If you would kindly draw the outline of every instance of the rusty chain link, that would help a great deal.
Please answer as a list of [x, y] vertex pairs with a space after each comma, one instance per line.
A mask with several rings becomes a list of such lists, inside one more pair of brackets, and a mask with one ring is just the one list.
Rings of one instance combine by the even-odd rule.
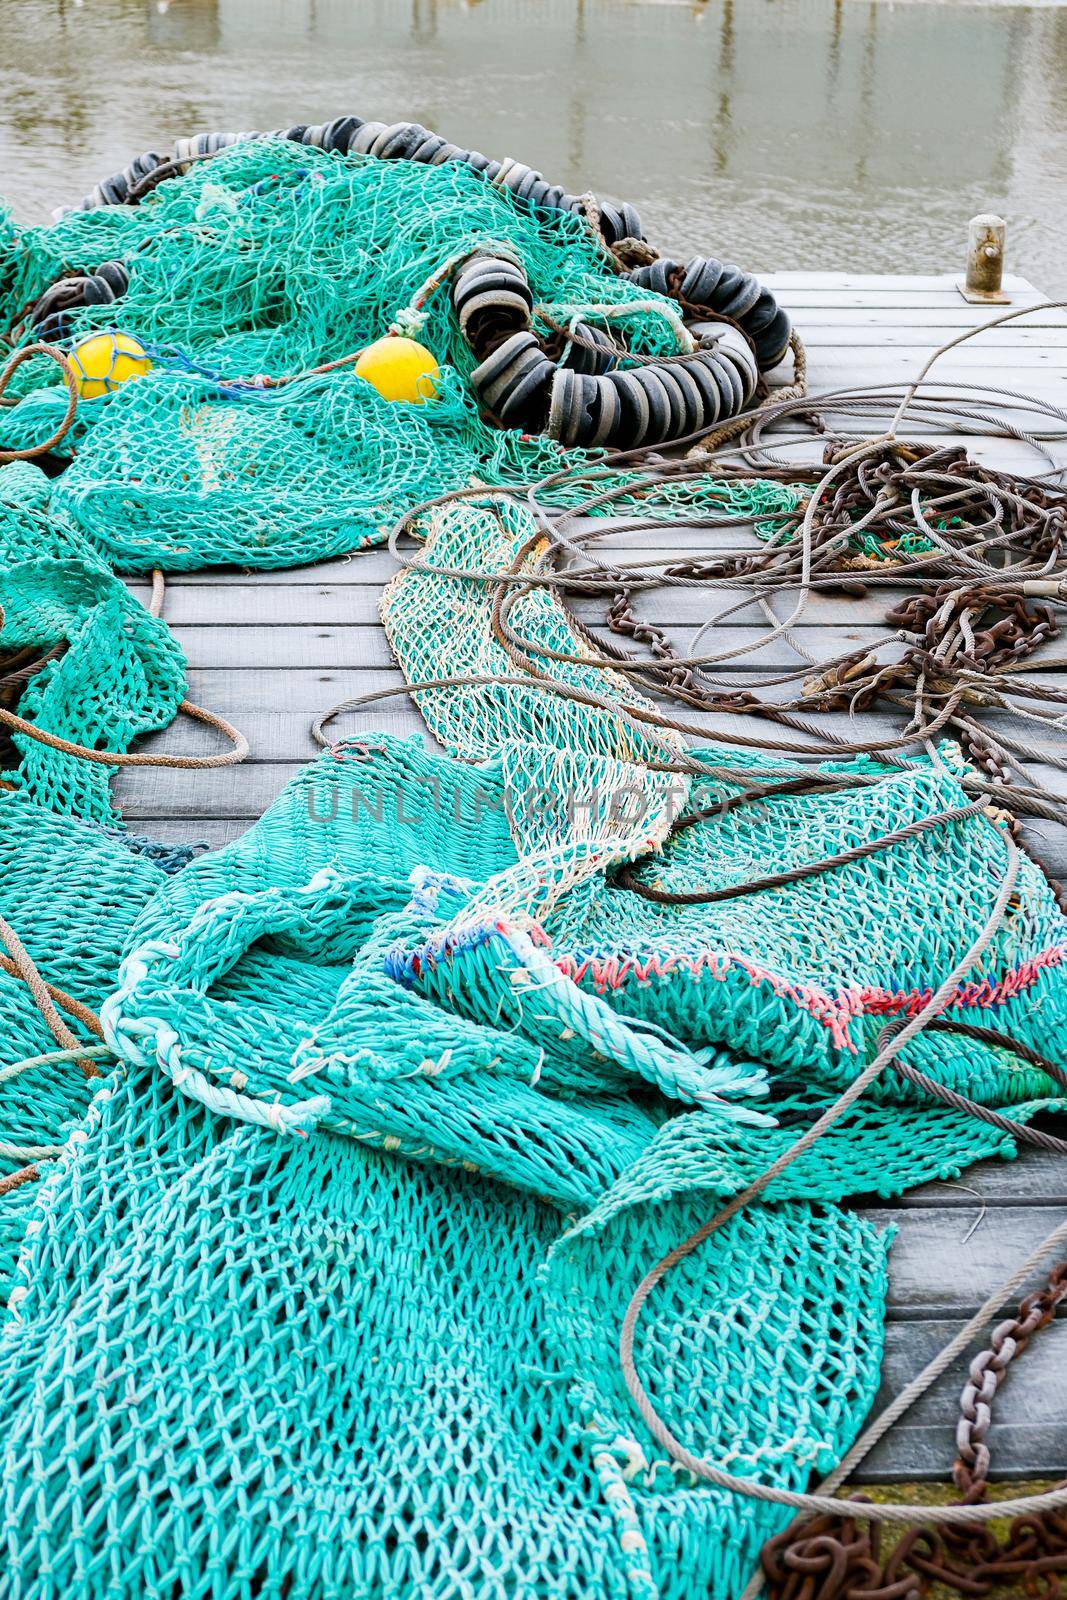
[[[1067, 1594], [1067, 1515], [1057, 1510], [1011, 1519], [1011, 1501], [1004, 1503], [1007, 1534], [1000, 1540], [989, 1524], [918, 1526], [907, 1531], [888, 1553], [883, 1555], [884, 1529], [849, 1515], [849, 1501], [843, 1501], [841, 1517], [819, 1516], [793, 1526], [765, 1545], [761, 1558], [768, 1600], [924, 1600], [934, 1583], [969, 1600], [978, 1600], [999, 1590], [1037, 1600], [1058, 1600]], [[1011, 1362], [1024, 1352], [1032, 1337], [1051, 1322], [1067, 1295], [1067, 1260], [1054, 1266], [1046, 1286], [1024, 1298], [1015, 1317], [1001, 1323], [992, 1333], [989, 1347], [974, 1357], [960, 1400], [961, 1414], [956, 1434], [957, 1456], [952, 1473], [961, 1506], [986, 1501], [991, 1460], [988, 1441], [994, 1402]], [[856, 1495], [852, 1503], [863, 1503], [868, 1497]]]
[[[1067, 582], [1059, 580], [1067, 541], [1067, 492], [1047, 481], [1015, 479], [974, 462], [963, 449], [888, 441], [876, 452], [844, 465], [811, 519], [808, 591], [870, 595], [872, 581], [894, 583], [908, 592], [886, 608], [884, 644], [898, 640], [899, 657], [887, 661], [866, 648], [738, 687], [712, 680], [700, 657], [680, 657], [665, 629], [639, 616], [624, 572], [606, 607], [606, 627], [645, 648], [647, 661], [617, 652], [632, 680], [650, 691], [704, 711], [750, 715], [811, 735], [814, 729], [802, 719], [814, 713], [903, 712], [908, 727], [927, 736], [952, 737], [1012, 816], [1063, 814], [1019, 763], [1044, 760], [1040, 750], [1014, 739], [983, 718], [986, 711], [1008, 713], [1050, 730], [1058, 724], [1040, 705], [1063, 705], [1067, 696], [1050, 681], [1030, 682], [1012, 675], [1059, 631], [1055, 606], [1067, 600]], [[800, 575], [796, 525], [788, 525], [764, 550], [701, 557], [664, 566], [662, 579], [748, 586], [772, 617], [767, 601], [777, 591], [796, 590]], [[850, 731], [820, 735], [843, 750], [856, 748]], [[824, 465], [841, 457], [841, 442], [831, 439], [824, 448]], [[878, 555], [855, 554], [858, 529]], [[1064, 886], [1048, 879], [1062, 907], [1067, 909]], [[1039, 703], [1036, 713], [1024, 710], [1026, 700]], [[610, 655], [601, 638], [592, 642]]]

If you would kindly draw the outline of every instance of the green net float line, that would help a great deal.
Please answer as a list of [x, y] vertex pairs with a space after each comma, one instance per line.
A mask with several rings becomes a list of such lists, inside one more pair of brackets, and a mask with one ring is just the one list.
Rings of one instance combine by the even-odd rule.
[[65, 339], [69, 333], [68, 311], [86, 306], [111, 304], [125, 294], [129, 284], [128, 271], [120, 260], [105, 261], [91, 273], [75, 274], [60, 279], [44, 292], [29, 311], [28, 320], [39, 338], [49, 341]]
[[[700, 346], [688, 354], [645, 361], [632, 369], [619, 367], [627, 354], [601, 331], [599, 339], [586, 339], [587, 323], [565, 335], [559, 361], [552, 357], [553, 343], [540, 337], [534, 327], [533, 295], [523, 267], [513, 258], [478, 252], [459, 265], [452, 279], [452, 300], [463, 337], [480, 362], [470, 380], [482, 404], [500, 424], [549, 435], [568, 447], [632, 449], [640, 445], [672, 444], [737, 415], [753, 400], [759, 376], [756, 356], [741, 332], [725, 323], [699, 324]], [[577, 361], [566, 360], [575, 351], [581, 352]]]
[[[150, 151], [135, 159], [128, 167], [97, 184], [76, 209], [90, 210], [105, 206], [135, 203], [165, 178], [240, 141], [279, 137], [339, 154], [367, 154], [382, 159], [407, 159], [425, 164], [464, 163], [530, 204], [583, 213], [587, 204], [586, 197], [570, 195], [527, 166], [507, 158], [500, 162], [456, 145], [416, 123], [402, 122], [390, 125], [346, 115], [323, 125], [300, 125], [268, 132], [214, 132], [177, 140], [169, 157]], [[643, 239], [640, 217], [631, 205], [598, 202], [601, 235], [609, 246], [626, 238]]]
[[788, 315], [777, 303], [772, 293], [763, 287], [755, 277], [738, 267], [713, 258], [694, 257], [684, 265], [663, 257], [632, 269], [625, 275], [635, 284], [678, 300], [684, 306], [698, 312], [702, 309], [741, 328], [750, 339], [760, 371], [770, 369], [783, 359], [789, 344], [791, 325]]
[[299, 125], [270, 132], [213, 132], [177, 140], [169, 157], [150, 151], [136, 158], [128, 167], [97, 184], [76, 209], [135, 204], [167, 177], [189, 170], [189, 165], [242, 141], [277, 137], [338, 154], [362, 154], [388, 160], [407, 160], [424, 164], [463, 163], [533, 207], [570, 211], [587, 217], [608, 250], [615, 253], [621, 267], [629, 265], [635, 253], [641, 263], [623, 275], [736, 323], [751, 342], [761, 371], [781, 362], [789, 345], [791, 320], [772, 294], [750, 272], [712, 257], [696, 257], [686, 266], [647, 257], [655, 254], [646, 243], [640, 217], [634, 206], [570, 194], [530, 167], [509, 158], [499, 161], [459, 146], [417, 123], [401, 122], [388, 125], [350, 115], [319, 125]]

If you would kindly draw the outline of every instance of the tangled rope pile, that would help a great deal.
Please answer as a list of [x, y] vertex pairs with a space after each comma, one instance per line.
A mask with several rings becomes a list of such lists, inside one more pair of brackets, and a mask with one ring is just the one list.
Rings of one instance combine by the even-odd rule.
[[[1033, 764], [1065, 769], [1055, 749], [1067, 695], [1044, 677], [1065, 665], [1061, 657], [1041, 658], [1027, 677], [1018, 669], [1057, 634], [1057, 614], [1067, 598], [1067, 486], [1060, 471], [1028, 479], [981, 467], [960, 449], [923, 445], [890, 433], [870, 440], [836, 436], [819, 467], [780, 463], [767, 442], [768, 430], [802, 412], [820, 421], [849, 409], [851, 396], [783, 402], [756, 417], [737, 449], [750, 465], [738, 467], [732, 445], [689, 462], [630, 452], [591, 468], [583, 463], [519, 490], [500, 483], [494, 490], [531, 508], [536, 528], [506, 570], [468, 565], [432, 566], [400, 543], [434, 507], [458, 502], [455, 494], [415, 507], [390, 529], [390, 549], [403, 567], [481, 586], [492, 598], [494, 634], [516, 672], [531, 674], [551, 693], [560, 663], [597, 667], [657, 696], [658, 709], [632, 712], [649, 726], [758, 748], [792, 758], [872, 755], [897, 763], [939, 738], [954, 737], [973, 766], [964, 786], [993, 800], [1018, 819], [1067, 820], [1062, 801], [1033, 775]], [[798, 493], [796, 509], [763, 524], [764, 550], [749, 545], [682, 563], [599, 555], [599, 539], [662, 530], [659, 516], [589, 527], [583, 519], [667, 493], [683, 495], [713, 467], [722, 485], [718, 525], [750, 522], [742, 500], [755, 472]], [[795, 631], [814, 595], [865, 595], [890, 587], [885, 632], [870, 644], [820, 660], [811, 656]], [[565, 599], [603, 596], [607, 629], [646, 648], [641, 654], [624, 651], [570, 615], [579, 643], [569, 655], [521, 633], [511, 619], [517, 605], [537, 588]], [[688, 654], [679, 653], [664, 628], [639, 617], [639, 601], [662, 587], [739, 595], [700, 626]], [[754, 603], [768, 619], [768, 633], [740, 650], [695, 651], [705, 634]], [[667, 709], [671, 701], [700, 710], [760, 718], [801, 735], [803, 740], [775, 740], [680, 719]], [[890, 711], [897, 728], [863, 740], [808, 718], [833, 711], [847, 717], [874, 709]], [[742, 656], [780, 638], [801, 658], [796, 669], [743, 676], [734, 669]], [[910, 406], [944, 428], [976, 412], [943, 396], [917, 404], [912, 393], [891, 400], [898, 422]], [[1067, 434], [1067, 412], [1043, 405], [1045, 424]], [[783, 621], [771, 607], [777, 597], [792, 596], [792, 611]], [[708, 519], [685, 516], [685, 527], [711, 526]], [[832, 775], [811, 776], [812, 784], [833, 784]], [[1033, 743], [1035, 732], [1049, 739], [1051, 748]], [[700, 770], [685, 756], [680, 770]], [[569, 504], [557, 508], [562, 485]], [[488, 491], [463, 491], [468, 500]]]

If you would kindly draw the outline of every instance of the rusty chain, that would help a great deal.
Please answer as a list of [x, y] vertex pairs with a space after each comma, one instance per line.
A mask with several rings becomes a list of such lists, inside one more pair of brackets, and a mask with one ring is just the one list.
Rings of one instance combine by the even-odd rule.
[[[1055, 606], [1067, 600], [1062, 564], [1067, 550], [1067, 491], [1043, 480], [1014, 478], [976, 463], [961, 449], [886, 441], [880, 451], [845, 466], [811, 520], [810, 590], [868, 596], [872, 583], [892, 582], [908, 592], [888, 605], [883, 619], [902, 648], [897, 660], [885, 661], [862, 647], [835, 659], [778, 675], [766, 685], [796, 683], [778, 697], [756, 683], [736, 687], [712, 680], [698, 659], [679, 657], [666, 630], [641, 617], [624, 573], [606, 605], [605, 627], [643, 647], [642, 658], [622, 656], [625, 668], [644, 688], [698, 709], [749, 715], [798, 729], [796, 715], [884, 710], [904, 714], [910, 728], [934, 727], [957, 740], [966, 756], [997, 790], [1001, 805], [1013, 811], [1013, 796], [1048, 801], [1018, 763], [1042, 757], [987, 723], [985, 711], [1002, 711], [1052, 727], [1048, 717], [1018, 709], [1025, 700], [1056, 704], [1066, 698], [1056, 687], [1014, 677], [1021, 665], [1060, 633]], [[798, 586], [800, 556], [794, 527], [790, 525], [763, 550], [705, 557], [664, 566], [661, 579], [750, 586], [757, 600]], [[841, 457], [841, 443], [831, 439], [824, 448], [824, 466]], [[855, 554], [857, 527], [879, 555]], [[926, 536], [927, 549], [916, 548], [916, 533]]]
[[[1011, 1518], [1011, 1501], [1004, 1504], [1007, 1532], [1000, 1540], [989, 1523], [933, 1526], [917, 1524], [884, 1554], [884, 1528], [849, 1515], [849, 1501], [843, 1501], [841, 1517], [819, 1516], [793, 1526], [765, 1545], [761, 1558], [768, 1600], [924, 1600], [934, 1584], [969, 1600], [979, 1600], [1000, 1590], [1041, 1600], [1058, 1600], [1067, 1593], [1067, 1514], [1054, 1510], [1039, 1515]], [[963, 1506], [987, 1500], [991, 1459], [988, 1441], [994, 1402], [1011, 1363], [1024, 1352], [1033, 1336], [1050, 1323], [1067, 1295], [1067, 1260], [1056, 1264], [1045, 1287], [1023, 1298], [1016, 1316], [999, 1324], [990, 1337], [990, 1346], [974, 1357], [961, 1397], [953, 1480]], [[856, 1495], [853, 1502], [863, 1503], [868, 1497]]]

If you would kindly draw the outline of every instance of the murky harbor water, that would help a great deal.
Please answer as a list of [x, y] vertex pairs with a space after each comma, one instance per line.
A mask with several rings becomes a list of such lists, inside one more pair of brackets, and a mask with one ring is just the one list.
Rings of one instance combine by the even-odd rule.
[[640, 208], [650, 236], [663, 248], [721, 254], [756, 268], [953, 271], [962, 259], [968, 216], [981, 209], [999, 209], [1009, 220], [1009, 270], [1023, 272], [1050, 293], [1067, 291], [1067, 7], [839, 0], [2, 0], [4, 65], [0, 77], [0, 187], [22, 220], [42, 220], [143, 149], [166, 146], [174, 135], [215, 127], [260, 127], [321, 120], [348, 110], [387, 120], [414, 118], [490, 155], [513, 154], [574, 190], [591, 188], [627, 197]]

